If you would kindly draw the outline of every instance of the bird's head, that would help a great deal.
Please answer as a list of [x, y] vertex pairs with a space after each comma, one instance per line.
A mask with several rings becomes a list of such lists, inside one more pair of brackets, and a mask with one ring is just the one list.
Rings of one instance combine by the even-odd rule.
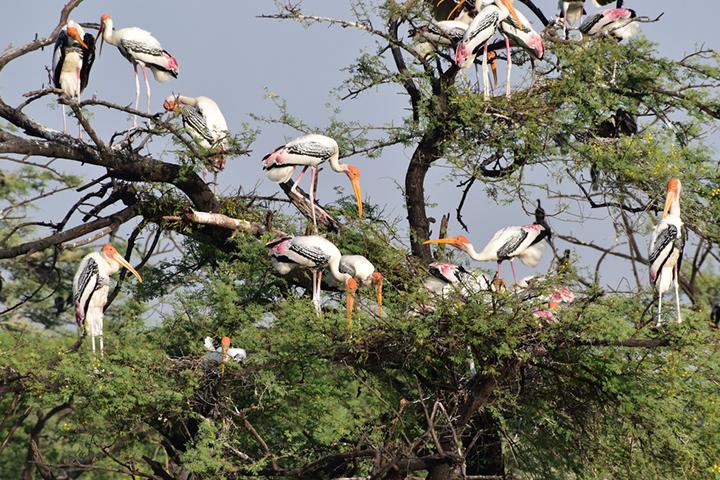
[[345, 172], [349, 179], [351, 183], [356, 199], [358, 211], [358, 216], [361, 217], [363, 216], [363, 212], [362, 195], [360, 184], [360, 171], [357, 167], [347, 164], [345, 170]]
[[346, 292], [346, 314], [348, 329], [351, 330], [352, 328], [352, 318], [353, 314], [355, 293], [356, 293], [358, 286], [357, 281], [353, 277], [349, 276], [345, 282]]
[[101, 250], [101, 255], [106, 259], [117, 263], [128, 270], [137, 278], [140, 283], [142, 283], [142, 279], [139, 273], [121, 256], [113, 245], [108, 243], [103, 246]]
[[666, 199], [663, 211], [663, 219], [667, 217], [670, 209], [673, 203], [678, 200], [680, 195], [682, 186], [680, 180], [676, 178], [672, 178], [668, 181]]
[[167, 111], [179, 112], [180, 108], [179, 95], [174, 95], [174, 94], [167, 97], [163, 103], [163, 108]]
[[229, 337], [227, 336], [223, 336], [221, 340], [221, 344], [224, 349], [227, 350], [230, 346], [231, 341]]
[[383, 275], [379, 272], [375, 271], [371, 276], [371, 280], [375, 288], [376, 292], [376, 297], [378, 308], [378, 313], [382, 318], [382, 287], [384, 279]]
[[104, 37], [103, 35], [106, 29], [112, 29], [112, 20], [110, 16], [106, 14], [103, 14], [100, 19], [100, 28], [97, 35], [96, 40], [100, 39], [100, 44], [99, 55], [103, 54], [102, 53], [104, 42]]
[[437, 239], [433, 239], [425, 241], [424, 244], [449, 244], [456, 248], [461, 249], [459, 250], [467, 251], [471, 244], [469, 240], [465, 236], [459, 235], [461, 236], [452, 237]]
[[87, 45], [83, 40], [77, 28], [73, 26], [69, 26], [66, 31], [68, 36], [74, 40], [78, 43], [84, 48], [87, 49], [88, 47]]
[[528, 47], [532, 49], [536, 58], [540, 61], [544, 56], [544, 43], [541, 35], [534, 31], [529, 33], [528, 37], [527, 42]]

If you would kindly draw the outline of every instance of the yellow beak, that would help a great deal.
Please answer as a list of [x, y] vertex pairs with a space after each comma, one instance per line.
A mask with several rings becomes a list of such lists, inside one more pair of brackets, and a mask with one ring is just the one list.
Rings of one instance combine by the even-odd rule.
[[451, 238], [434, 239], [428, 240], [423, 243], [425, 244], [450, 244], [456, 246], [457, 246], [461, 244], [455, 237], [449, 237]]
[[358, 210], [358, 215], [361, 219], [363, 215], [362, 195], [359, 178], [351, 178], [351, 182], [352, 186], [356, 199]]
[[120, 255], [118, 254], [112, 258], [116, 261], [122, 266], [126, 268], [128, 270], [137, 278], [140, 283], [142, 283], [142, 279], [139, 273]]
[[378, 315], [382, 318], [382, 288], [384, 277], [378, 272], [373, 272], [372, 276], [376, 291], [376, 297], [378, 308]]
[[355, 293], [357, 289], [357, 283], [354, 278], [350, 277], [346, 282], [346, 290], [347, 294], [346, 301], [346, 312], [347, 326], [348, 330], [352, 330], [352, 318], [353, 314]]
[[666, 197], [665, 205], [664, 206], [662, 218], [665, 219], [668, 215], [671, 207], [676, 195], [676, 193], [672, 191], [668, 191]]
[[524, 25], [523, 23], [520, 19], [512, 3], [512, 0], [501, 0], [501, 1], [509, 11], [510, 13], [517, 22], [518, 26], [522, 28]]

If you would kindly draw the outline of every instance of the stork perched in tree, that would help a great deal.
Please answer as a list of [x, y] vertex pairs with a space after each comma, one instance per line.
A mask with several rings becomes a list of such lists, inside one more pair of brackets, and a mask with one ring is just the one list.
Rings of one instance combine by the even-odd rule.
[[628, 39], [636, 34], [639, 29], [639, 23], [636, 21], [637, 15], [634, 10], [625, 8], [612, 8], [587, 17], [580, 27], [580, 32], [585, 35], [593, 37], [601, 37], [608, 36], [620, 41]]
[[73, 296], [75, 307], [75, 314], [78, 327], [88, 332], [92, 340], [92, 350], [95, 354], [96, 348], [95, 338], [100, 336], [100, 354], [102, 358], [104, 351], [103, 328], [104, 307], [107, 301], [111, 275], [119, 271], [120, 267], [125, 267], [142, 283], [142, 279], [139, 274], [117, 251], [113, 245], [105, 243], [100, 252], [94, 252], [84, 256], [73, 279]]
[[[383, 275], [379, 272], [375, 270], [375, 266], [365, 257], [361, 255], [343, 255], [340, 260], [339, 271], [350, 275], [357, 281], [359, 285], [374, 286], [376, 293], [376, 298], [378, 309], [378, 315], [382, 318], [382, 287], [384, 279]], [[334, 276], [328, 277], [328, 284], [338, 287], [345, 287], [342, 283], [338, 282]]]
[[205, 337], [204, 341], [204, 345], [208, 353], [205, 354], [204, 359], [209, 362], [220, 363], [221, 365], [220, 369], [221, 377], [224, 377], [225, 364], [230, 360], [239, 363], [247, 357], [247, 352], [241, 348], [230, 348], [231, 341], [228, 336], [223, 336], [219, 342], [217, 338]]
[[478, 253], [466, 237], [462, 236], [440, 239], [427, 240], [424, 244], [449, 244], [465, 252], [473, 259], [479, 261], [497, 261], [497, 278], [500, 278], [500, 263], [509, 258], [513, 275], [513, 281], [517, 283], [516, 274], [513, 261], [517, 256], [523, 264], [533, 267], [539, 263], [543, 250], [540, 242], [546, 238], [549, 242], [551, 238], [551, 230], [545, 219], [545, 213], [538, 199], [535, 214], [535, 223], [523, 226], [510, 226], [497, 231], [487, 245]]
[[[544, 43], [542, 37], [532, 28], [532, 24], [520, 11], [516, 11], [520, 24], [516, 21], [515, 17], [511, 15], [505, 18], [500, 24], [500, 29], [504, 36], [510, 40], [510, 43], [527, 51], [536, 59], [541, 60], [544, 55]], [[507, 62], [511, 63], [510, 58]]]
[[302, 167], [302, 170], [292, 186], [292, 190], [296, 191], [297, 185], [309, 167], [311, 171], [311, 182], [309, 196], [312, 207], [313, 225], [317, 228], [315, 211], [316, 181], [318, 173], [318, 166], [328, 160], [332, 171], [345, 173], [350, 180], [357, 202], [358, 216], [362, 217], [363, 212], [362, 197], [360, 185], [360, 172], [358, 168], [352, 165], [339, 163], [339, 147], [335, 140], [327, 136], [316, 134], [309, 134], [297, 138], [277, 148], [263, 158], [263, 168], [267, 177], [278, 183], [284, 183], [290, 179], [296, 167]]
[[[116, 46], [120, 52], [133, 66], [135, 76], [136, 96], [135, 109], [139, 110], [140, 88], [137, 66], [141, 67], [146, 86], [147, 100], [147, 114], [151, 113], [151, 90], [147, 74], [146, 67], [150, 68], [156, 81], [161, 82], [166, 82], [172, 77], [177, 78], [179, 71], [179, 66], [176, 59], [168, 51], [164, 50], [159, 41], [147, 31], [136, 27], [130, 27], [117, 30], [113, 30], [113, 19], [108, 15], [102, 15], [99, 35], [102, 39], [100, 45], [100, 53], [102, 53], [103, 41]], [[137, 128], [137, 117], [133, 115], [133, 127]]]
[[[456, 48], [455, 61], [460, 68], [465, 68], [474, 63], [477, 52], [483, 47], [483, 59], [482, 66], [484, 90], [484, 96], [487, 100], [490, 95], [487, 65], [488, 57], [488, 41], [498, 32], [499, 23], [512, 14], [518, 24], [522, 23], [513, 5], [511, 0], [483, 0], [481, 8], [468, 27], [462, 39]], [[505, 39], [508, 62], [510, 62], [509, 44], [509, 39], [503, 35]], [[508, 63], [507, 88], [507, 96], [509, 93], [510, 63]]]
[[659, 326], [661, 322], [662, 295], [674, 284], [678, 323], [682, 323], [679, 295], [679, 275], [683, 251], [687, 236], [685, 227], [681, 218], [680, 205], [681, 182], [676, 178], [671, 178], [668, 183], [665, 203], [661, 222], [655, 227], [649, 251], [650, 279], [658, 293], [658, 317], [656, 325]]
[[[70, 19], [60, 32], [54, 46], [53, 57], [53, 85], [63, 91], [65, 95], [72, 99], [77, 100], [88, 84], [90, 72], [95, 58], [95, 38], [89, 33], [85, 33], [81, 26]], [[62, 105], [64, 133], [68, 133], [65, 105]]]
[[214, 153], [210, 159], [214, 168], [218, 170], [224, 169], [228, 148], [228, 138], [230, 134], [226, 121], [217, 103], [208, 97], [203, 96], [195, 97], [190, 97], [179, 95], [170, 95], [165, 99], [163, 106], [165, 110], [180, 113], [185, 128], [201, 147]]
[[461, 20], [445, 20], [441, 21], [436, 21], [411, 30], [410, 35], [413, 39], [413, 50], [423, 59], [435, 52], [441, 47], [454, 47], [457, 43], [461, 41], [469, 24]]
[[504, 283], [501, 279], [490, 282], [483, 274], [469, 271], [460, 265], [446, 262], [435, 262], [430, 264], [428, 269], [431, 275], [423, 281], [425, 288], [434, 295], [443, 297], [448, 294], [452, 288], [457, 289], [460, 295], [464, 298], [478, 293], [482, 291], [499, 291], [505, 288]]
[[346, 304], [348, 328], [352, 328], [352, 315], [354, 304], [354, 298], [358, 285], [352, 274], [340, 272], [340, 263], [342, 255], [337, 247], [325, 238], [315, 235], [310, 236], [288, 236], [277, 238], [267, 243], [266, 247], [270, 249], [269, 253], [273, 266], [280, 274], [285, 275], [297, 267], [309, 269], [312, 273], [313, 280], [313, 300], [318, 316], [321, 312], [321, 302], [320, 298], [323, 270], [328, 268], [331, 274], [337, 281], [345, 286], [346, 294]]

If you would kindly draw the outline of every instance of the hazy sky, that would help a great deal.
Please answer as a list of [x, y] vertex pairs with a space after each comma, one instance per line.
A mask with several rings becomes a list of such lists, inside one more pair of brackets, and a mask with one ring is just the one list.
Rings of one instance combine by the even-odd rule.
[[[220, 191], [233, 192], [240, 186], [251, 190], [257, 183], [260, 193], [275, 193], [279, 187], [264, 178], [259, 161], [264, 154], [298, 133], [288, 128], [256, 123], [248, 114], [272, 116], [278, 112], [265, 93], [272, 92], [287, 100], [290, 111], [312, 125], [325, 126], [332, 108], [342, 108], [342, 119], [382, 124], [408, 115], [408, 100], [396, 86], [379, 88], [357, 99], [340, 102], [330, 93], [347, 76], [341, 69], [348, 66], [363, 48], [374, 49], [371, 37], [358, 31], [320, 25], [306, 28], [289, 21], [280, 22], [255, 18], [258, 14], [275, 12], [273, 0], [236, 2], [171, 0], [86, 0], [71, 16], [78, 22], [97, 22], [103, 12], [112, 15], [116, 28], [135, 26], [151, 31], [180, 62], [180, 78], [161, 85], [151, 79], [154, 111], [159, 111], [163, 100], [169, 93], [210, 96], [220, 105], [232, 131], [245, 121], [263, 130], [253, 147], [253, 155], [231, 160], [220, 176]], [[665, 15], [659, 23], [642, 25], [642, 33], [659, 43], [662, 54], [675, 59], [699, 45], [716, 46], [716, 22], [720, 7], [715, 0], [695, 0], [691, 2], [653, 1], [625, 2], [639, 14], [654, 17], [664, 10]], [[379, 160], [354, 157], [351, 161], [361, 169], [364, 195], [406, 224], [399, 185], [404, 184], [404, 174], [412, 151], [399, 148], [388, 148]], [[44, 37], [55, 27], [63, 1], [26, 0], [8, 3], [4, 6], [0, 45], [18, 45], [32, 39], [36, 33]], [[132, 68], [113, 46], [106, 45], [102, 57], [97, 59], [84, 98], [93, 95], [124, 105], [135, 101]], [[468, 198], [463, 217], [470, 228], [469, 238], [478, 246], [487, 241], [495, 230], [511, 224], [520, 225], [529, 222], [519, 205], [499, 207], [487, 200], [479, 183]], [[51, 64], [52, 46], [12, 62], [0, 75], [0, 94], [7, 103], [20, 104], [21, 93], [41, 87], [48, 79], [44, 68]], [[425, 183], [430, 201], [438, 205], [429, 212], [434, 217], [455, 209], [461, 193], [452, 182], [442, 181], [448, 170], [434, 167]], [[125, 115], [99, 108], [93, 111], [94, 126], [106, 140], [114, 131], [130, 126]], [[345, 0], [305, 0], [302, 7], [307, 13], [352, 18]], [[53, 128], [63, 128], [59, 110], [48, 97], [33, 104], [26, 112]], [[320, 176], [320, 201], [331, 201], [337, 196], [333, 188], [338, 184], [351, 193], [346, 177], [325, 169]], [[47, 208], [36, 216], [51, 219], [76, 196], [67, 194], [43, 205]], [[551, 220], [551, 225], [557, 230], [588, 239], [588, 228]], [[78, 167], [73, 161], [61, 163], [92, 178], [102, 175], [102, 168]], [[556, 0], [538, 0], [538, 4], [549, 17], [555, 13]], [[591, 231], [593, 240], [609, 242], [608, 228]], [[539, 28], [540, 22], [522, 5], [517, 5]], [[543, 203], [549, 214], [556, 210], [552, 200]], [[450, 233], [461, 232], [453, 217]], [[151, 152], [160, 152], [165, 145], [150, 145]], [[543, 270], [550, 261], [547, 255], [537, 270]], [[514, 75], [522, 76], [522, 68], [515, 68]], [[531, 271], [520, 267], [520, 276]], [[698, 7], [692, 10], [687, 7], [691, 3]], [[587, 1], [590, 12], [596, 9]], [[143, 84], [142, 109], [145, 104]], [[592, 212], [603, 217], [606, 212]], [[167, 154], [163, 160], [173, 161]]]

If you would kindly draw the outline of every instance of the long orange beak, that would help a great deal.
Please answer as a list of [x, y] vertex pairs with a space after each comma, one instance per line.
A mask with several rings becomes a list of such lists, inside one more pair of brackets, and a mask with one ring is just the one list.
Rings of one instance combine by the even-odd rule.
[[97, 42], [99, 38], [99, 42], [100, 40], [99, 55], [101, 56], [102, 54], [104, 42], [104, 38], [103, 34], [105, 29], [105, 25], [102, 22], [96, 38], [96, 42]]
[[230, 344], [230, 337], [224, 336], [221, 341], [222, 362], [220, 370], [222, 379], [224, 377], [225, 365], [228, 359], [228, 352]]
[[677, 195], [677, 193], [671, 190], [668, 190], [666, 197], [665, 205], [664, 206], [662, 218], [664, 219], [668, 216], [671, 206]]
[[434, 239], [428, 240], [423, 243], [426, 244], [450, 244], [454, 246], [459, 246], [464, 244], [465, 242], [461, 241], [458, 237], [448, 237], [450, 238]]
[[140, 275], [120, 254], [116, 254], [113, 256], [113, 260], [117, 261], [120, 265], [124, 267], [128, 270], [137, 278], [140, 283], [142, 283], [142, 279]]
[[510, 13], [517, 22], [518, 26], [523, 27], [524, 25], [522, 21], [520, 19], [513, 5], [512, 0], [501, 0], [501, 1], [509, 11]]
[[354, 305], [354, 300], [356, 291], [358, 286], [357, 282], [354, 278], [350, 277], [346, 282], [346, 290], [347, 294], [346, 303], [346, 312], [347, 326], [348, 330], [352, 330], [352, 320]]
[[451, 20], [458, 9], [462, 7], [462, 6], [465, 2], [465, 0], [460, 0], [458, 3], [451, 11], [448, 15], [447, 20]]
[[361, 218], [363, 215], [362, 194], [360, 184], [360, 173], [358, 167], [350, 166], [351, 168], [348, 170], [347, 174], [351, 182], [352, 186], [356, 199], [358, 210], [358, 216]]
[[372, 275], [372, 281], [375, 287], [376, 291], [376, 296], [378, 308], [378, 315], [382, 318], [382, 288], [384, 277], [380, 272], [374, 272]]
[[493, 51], [494, 52], [489, 52], [488, 55], [492, 72], [493, 78], [493, 88], [496, 88], [498, 84], [497, 65], [497, 54]]
[[76, 28], [72, 27], [69, 27], [67, 31], [68, 35], [81, 45], [83, 48], [87, 49], [88, 47], [87, 45], [80, 36], [79, 33]]

